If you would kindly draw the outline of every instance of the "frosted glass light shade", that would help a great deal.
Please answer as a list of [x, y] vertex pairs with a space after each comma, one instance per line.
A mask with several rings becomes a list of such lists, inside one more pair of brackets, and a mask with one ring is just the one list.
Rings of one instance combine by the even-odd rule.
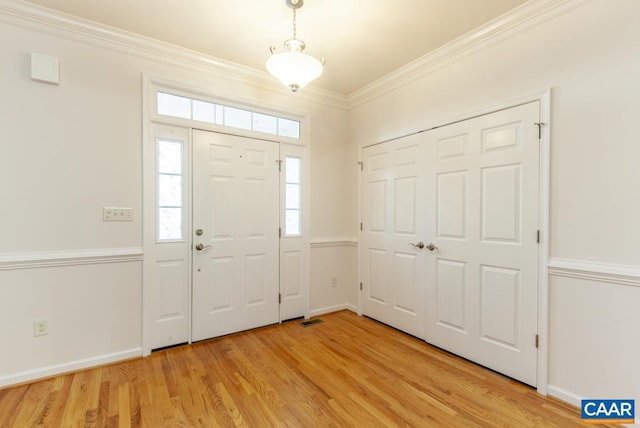
[[293, 49], [287, 52], [274, 54], [267, 60], [266, 65], [267, 70], [295, 93], [306, 85], [311, 81], [321, 76], [323, 72], [323, 66], [322, 62], [312, 56], [306, 54], [301, 52], [304, 47], [301, 49]]

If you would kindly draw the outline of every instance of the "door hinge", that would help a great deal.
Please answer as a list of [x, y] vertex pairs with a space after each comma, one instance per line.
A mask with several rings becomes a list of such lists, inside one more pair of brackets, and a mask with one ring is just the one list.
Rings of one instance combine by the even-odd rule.
[[282, 170], [282, 165], [283, 161], [281, 160], [276, 160], [277, 164], [278, 162], [278, 167], [280, 173]]
[[363, 224], [364, 223], [360, 222], [360, 231], [363, 231]]
[[363, 162], [357, 162], [357, 163], [360, 167], [360, 171], [363, 171]]
[[281, 295], [279, 292], [278, 297], [278, 303], [281, 304]]
[[536, 239], [537, 243], [540, 243], [540, 230], [537, 230]]
[[282, 236], [282, 229], [280, 226], [279, 231], [279, 238], [283, 237]]
[[543, 126], [546, 124], [542, 122], [535, 122], [534, 125], [538, 126], [538, 139], [541, 139], [541, 134], [542, 126]]
[[538, 348], [539, 346], [539, 336], [537, 333], [535, 336], [535, 347]]
[[361, 292], [363, 289], [363, 284], [364, 283], [360, 282], [360, 288], [359, 286]]

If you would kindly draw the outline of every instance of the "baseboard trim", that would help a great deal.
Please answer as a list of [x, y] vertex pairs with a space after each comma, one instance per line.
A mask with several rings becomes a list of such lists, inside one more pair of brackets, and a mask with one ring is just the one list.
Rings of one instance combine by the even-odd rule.
[[127, 350], [88, 358], [31, 370], [21, 372], [0, 377], [0, 388], [4, 387], [42, 379], [63, 374], [82, 370], [133, 358], [142, 357], [142, 348], [134, 348]]
[[315, 309], [310, 311], [310, 317], [313, 317], [322, 315], [343, 310], [349, 310], [357, 313], [357, 309], [355, 306], [348, 304], [342, 304], [338, 305], [335, 305], [322, 308]]
[[356, 305], [346, 304], [346, 309], [357, 314], [358, 312], [358, 307]]
[[564, 259], [549, 259], [548, 272], [550, 276], [559, 276], [601, 282], [640, 287], [640, 267], [634, 266], [619, 265], [578, 260]]
[[548, 395], [578, 407], [582, 404], [581, 403], [582, 397], [579, 396], [573, 393], [553, 385], [548, 385]]
[[131, 248], [94, 249], [82, 250], [58, 251], [28, 253], [0, 254], [0, 270], [6, 270], [27, 269], [48, 267], [86, 265], [110, 263], [117, 263], [137, 261], [143, 261], [143, 252], [142, 248], [136, 247]]

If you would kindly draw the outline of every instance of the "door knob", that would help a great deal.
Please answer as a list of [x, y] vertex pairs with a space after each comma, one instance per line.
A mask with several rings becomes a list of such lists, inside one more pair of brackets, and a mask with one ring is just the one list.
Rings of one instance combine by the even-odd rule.
[[421, 241], [417, 243], [410, 243], [409, 245], [413, 246], [417, 248], [421, 249], [425, 248], [425, 244]]
[[204, 245], [201, 243], [199, 243], [195, 245], [195, 249], [198, 251], [201, 251], [205, 249], [213, 247], [210, 245]]
[[438, 246], [437, 248], [433, 243], [429, 243], [426, 247], [429, 251], [432, 251], [437, 250]]

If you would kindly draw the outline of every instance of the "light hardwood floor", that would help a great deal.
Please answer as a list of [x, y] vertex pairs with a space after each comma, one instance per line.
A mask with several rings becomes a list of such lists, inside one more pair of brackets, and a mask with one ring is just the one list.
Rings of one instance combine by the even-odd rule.
[[533, 389], [445, 352], [370, 319], [344, 311], [322, 316], [323, 322], [306, 328], [294, 321], [154, 353], [148, 357], [0, 390], [0, 427], [191, 427], [243, 426], [258, 427], [534, 427], [580, 427], [579, 410], [556, 400], [541, 396]]

